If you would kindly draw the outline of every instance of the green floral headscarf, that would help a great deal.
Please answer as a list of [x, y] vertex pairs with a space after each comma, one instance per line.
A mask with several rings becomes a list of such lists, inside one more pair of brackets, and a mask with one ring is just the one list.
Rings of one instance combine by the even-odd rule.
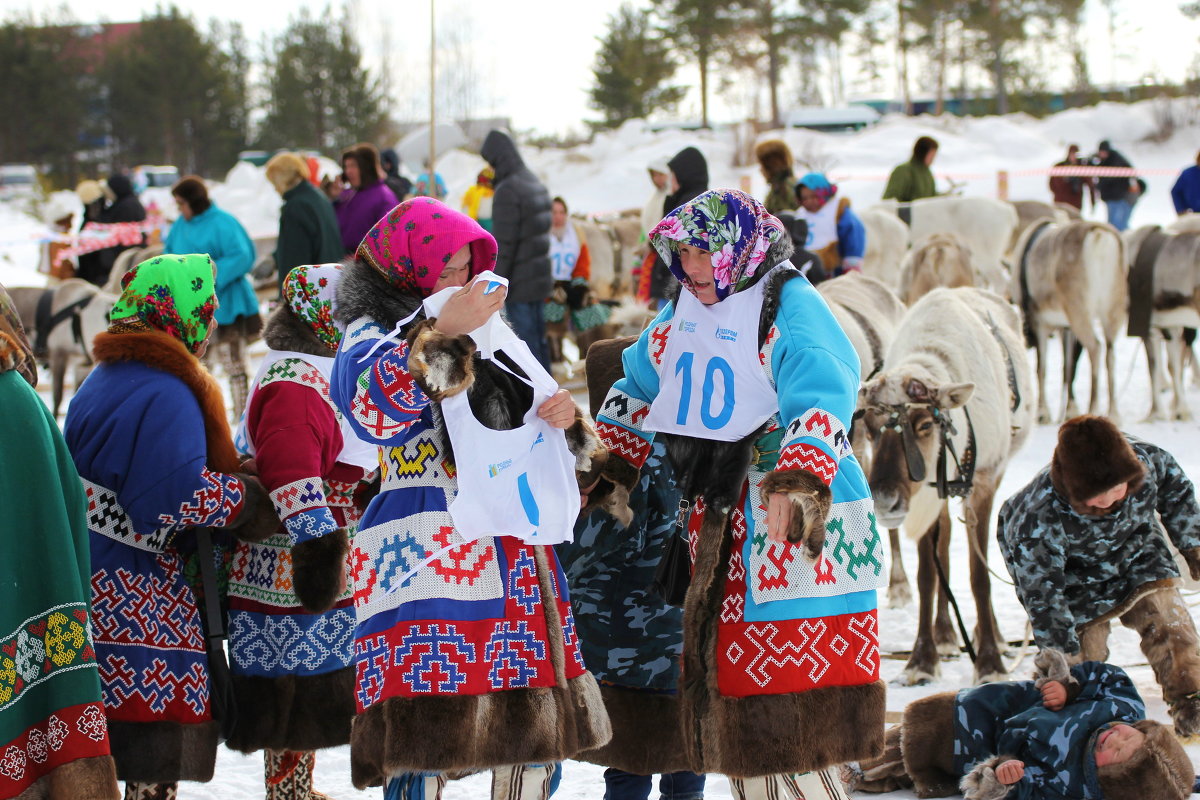
[[296, 267], [289, 272], [284, 281], [283, 288], [284, 297], [290, 308], [313, 332], [322, 343], [332, 351], [337, 351], [342, 335], [333, 318], [333, 309], [337, 285], [341, 276], [341, 265], [332, 263], [320, 265], [305, 265]]
[[110, 330], [119, 331], [154, 329], [162, 331], [181, 341], [191, 353], [196, 354], [207, 337], [217, 305], [215, 290], [215, 264], [208, 254], [162, 255], [137, 265], [122, 278], [122, 292], [110, 314]]

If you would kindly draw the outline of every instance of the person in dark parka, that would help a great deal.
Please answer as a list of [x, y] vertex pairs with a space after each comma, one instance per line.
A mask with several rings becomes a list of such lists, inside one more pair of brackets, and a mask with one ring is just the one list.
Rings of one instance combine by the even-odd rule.
[[[668, 162], [671, 179], [671, 190], [664, 201], [663, 210], [664, 217], [680, 206], [708, 190], [709, 178], [706, 159], [697, 148], [688, 146], [678, 153]], [[655, 303], [667, 297], [674, 282], [673, 278], [667, 266], [660, 257], [654, 263], [650, 277], [649, 296]]]
[[308, 168], [304, 159], [296, 153], [280, 153], [271, 158], [266, 167], [266, 175], [284, 201], [280, 211], [280, 226], [276, 250], [274, 254], [281, 297], [283, 280], [292, 269], [298, 266], [339, 262], [343, 255], [343, 244], [337, 218], [332, 205], [322, 192], [307, 180]]
[[525, 164], [510, 136], [497, 129], [487, 135], [480, 154], [494, 168], [493, 231], [499, 250], [494, 271], [509, 280], [508, 294], [505, 303], [505, 314], [517, 335], [527, 343], [542, 364], [549, 370], [549, 352], [545, 334], [544, 304], [553, 287], [550, 257], [551, 198], [546, 188]]
[[[114, 174], [107, 180], [107, 187], [113, 199], [100, 213], [97, 221], [101, 223], [132, 223], [145, 221], [147, 215], [145, 209], [134, 191], [130, 179], [123, 174]], [[116, 245], [96, 252], [92, 269], [82, 270], [80, 276], [97, 285], [104, 285], [119, 254], [130, 247], [130, 245]]]
[[380, 164], [385, 173], [384, 181], [393, 192], [398, 202], [403, 202], [413, 190], [413, 185], [411, 181], [400, 173], [400, 158], [394, 149], [388, 148], [380, 151]]

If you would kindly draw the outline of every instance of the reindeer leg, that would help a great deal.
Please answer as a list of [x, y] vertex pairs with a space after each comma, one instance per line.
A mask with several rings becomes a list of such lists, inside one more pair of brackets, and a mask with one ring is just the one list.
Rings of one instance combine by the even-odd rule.
[[1046, 398], [1045, 384], [1046, 376], [1046, 349], [1048, 345], [1048, 333], [1045, 327], [1035, 318], [1036, 356], [1036, 368], [1038, 387], [1038, 401], [1037, 418], [1038, 424], [1049, 424], [1051, 419]]
[[976, 649], [975, 678], [977, 684], [1006, 679], [1007, 671], [1001, 656], [999, 627], [992, 607], [990, 577], [987, 566], [988, 545], [991, 515], [995, 492], [1003, 473], [994, 475], [983, 471], [976, 473], [973, 490], [966, 500], [970, 510], [967, 515], [968, 535], [972, 543], [970, 555], [970, 578], [976, 609], [975, 645]]
[[[958, 635], [950, 615], [949, 598], [946, 587], [938, 580], [938, 603], [934, 626], [934, 637], [939, 655], [943, 659], [957, 658], [961, 653]], [[936, 523], [939, 527], [938, 553], [947, 582], [950, 578], [951, 567], [950, 558], [950, 539], [952, 529], [948, 503], [943, 503], [942, 510]]]
[[52, 382], [52, 413], [54, 417], [58, 418], [64, 391], [64, 378], [69, 358], [67, 353], [59, 349], [52, 349], [50, 355], [50, 363]]
[[1105, 343], [1105, 369], [1107, 377], [1108, 393], [1108, 417], [1115, 425], [1120, 426], [1120, 414], [1118, 406], [1117, 391], [1116, 364], [1115, 344], [1117, 333], [1106, 334]]
[[1171, 338], [1167, 346], [1167, 362], [1173, 390], [1172, 419], [1186, 421], [1191, 419], [1191, 413], [1186, 400], [1184, 384], [1184, 356], [1187, 345], [1184, 340], [1182, 328], [1176, 327], [1169, 330]]
[[1165, 419], [1161, 406], [1159, 398], [1161, 390], [1161, 372], [1158, 357], [1160, 349], [1161, 334], [1158, 328], [1151, 328], [1149, 335], [1142, 338], [1143, 344], [1147, 359], [1147, 363], [1150, 380], [1150, 392], [1151, 406], [1143, 422], [1147, 423]]
[[899, 529], [892, 528], [888, 530], [891, 558], [891, 564], [889, 578], [888, 593], [889, 607], [894, 608], [903, 608], [912, 604], [912, 593], [902, 559], [900, 533]]
[[922, 685], [937, 679], [940, 674], [940, 666], [932, 632], [932, 608], [937, 583], [936, 570], [933, 560], [933, 539], [931, 535], [937, 522], [918, 540], [918, 562], [917, 585], [919, 598], [918, 629], [911, 655], [899, 680], [902, 685]]

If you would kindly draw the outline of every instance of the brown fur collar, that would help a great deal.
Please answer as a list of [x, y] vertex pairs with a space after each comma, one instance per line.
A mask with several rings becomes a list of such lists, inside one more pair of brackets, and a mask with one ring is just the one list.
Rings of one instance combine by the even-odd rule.
[[310, 327], [296, 315], [288, 305], [280, 305], [268, 318], [263, 329], [263, 338], [269, 347], [278, 351], [293, 351], [328, 358], [334, 357], [336, 351], [330, 349], [315, 335]]
[[234, 447], [220, 388], [213, 377], [182, 343], [165, 333], [152, 332], [108, 333], [97, 334], [93, 342], [94, 355], [98, 362], [136, 361], [177, 377], [191, 390], [199, 405], [204, 420], [208, 468], [218, 472], [231, 473], [240, 471], [240, 460]]
[[1096, 515], [1096, 510], [1088, 506], [1084, 502], [1122, 483], [1129, 483], [1127, 496], [1133, 496], [1145, 481], [1146, 469], [1123, 433], [1105, 417], [1085, 415], [1069, 420], [1061, 426], [1050, 469], [1050, 479], [1056, 491], [1080, 514]]

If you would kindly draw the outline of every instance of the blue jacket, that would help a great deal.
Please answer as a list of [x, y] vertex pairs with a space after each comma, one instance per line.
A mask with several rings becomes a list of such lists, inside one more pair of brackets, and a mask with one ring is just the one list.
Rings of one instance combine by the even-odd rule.
[[865, 227], [851, 207], [847, 206], [838, 219], [837, 230], [839, 245], [839, 253], [844, 263], [849, 262], [848, 266], [861, 267], [866, 247], [866, 236]]
[[977, 762], [996, 756], [1016, 758], [1025, 763], [1025, 775], [1006, 796], [1006, 800], [1059, 800], [1065, 798], [1101, 799], [1102, 795], [1096, 778], [1095, 739], [1100, 731], [1117, 722], [1132, 723], [1145, 718], [1145, 705], [1127, 674], [1118, 667], [1100, 662], [1085, 662], [1071, 668], [1071, 675], [1080, 685], [1079, 692], [1058, 712], [1047, 710], [1033, 681], [1000, 682], [959, 691], [955, 711], [955, 771], [965, 776]]
[[186, 221], [182, 216], [172, 225], [164, 246], [164, 253], [178, 255], [196, 253], [208, 253], [217, 265], [216, 288], [219, 306], [214, 317], [219, 325], [230, 325], [240, 317], [253, 316], [259, 312], [257, 298], [247, 275], [254, 265], [256, 254], [253, 242], [235, 217], [213, 204], [208, 209]]
[[1171, 194], [1177, 214], [1187, 211], [1200, 212], [1200, 166], [1192, 166], [1183, 170], [1171, 190]]

